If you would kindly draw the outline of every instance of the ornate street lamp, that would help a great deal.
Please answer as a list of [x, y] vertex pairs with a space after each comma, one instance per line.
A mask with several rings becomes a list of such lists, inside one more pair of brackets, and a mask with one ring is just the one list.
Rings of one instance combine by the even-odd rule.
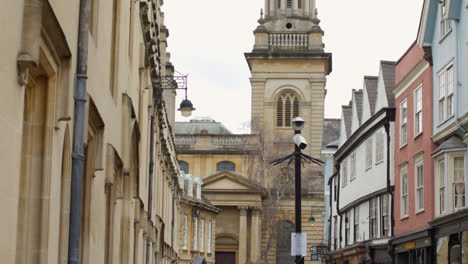
[[160, 96], [163, 90], [185, 90], [185, 95], [184, 100], [181, 102], [180, 107], [176, 110], [181, 111], [182, 116], [187, 117], [191, 116], [193, 110], [197, 110], [193, 106], [192, 102], [187, 98], [187, 75], [181, 75], [167, 76], [161, 76], [160, 86], [154, 85], [155, 93]]

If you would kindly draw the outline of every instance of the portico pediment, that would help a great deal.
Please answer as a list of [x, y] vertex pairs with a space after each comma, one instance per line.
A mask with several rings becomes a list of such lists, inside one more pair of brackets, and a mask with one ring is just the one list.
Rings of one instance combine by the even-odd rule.
[[263, 193], [264, 189], [259, 183], [253, 180], [247, 178], [239, 174], [233, 172], [227, 171], [221, 171], [207, 177], [203, 178], [203, 188], [202, 186], [204, 192], [208, 191], [239, 192], [256, 192]]

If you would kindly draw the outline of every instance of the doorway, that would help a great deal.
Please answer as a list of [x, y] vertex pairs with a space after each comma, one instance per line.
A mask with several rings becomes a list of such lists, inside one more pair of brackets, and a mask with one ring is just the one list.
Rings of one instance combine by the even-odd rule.
[[215, 264], [235, 264], [235, 252], [216, 252], [215, 255]]

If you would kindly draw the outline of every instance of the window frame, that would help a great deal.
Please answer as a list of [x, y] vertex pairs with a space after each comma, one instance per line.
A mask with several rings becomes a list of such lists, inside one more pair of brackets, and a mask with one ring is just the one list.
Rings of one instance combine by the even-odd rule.
[[211, 253], [212, 234], [212, 223], [213, 222], [209, 221], [207, 223], [207, 253]]
[[445, 18], [446, 11], [446, 1], [442, 1], [444, 2], [440, 3], [440, 18], [439, 25], [440, 37], [440, 41], [442, 41], [451, 31], [452, 33], [452, 27], [451, 20], [447, 18]]
[[372, 168], [373, 162], [373, 143], [372, 136], [365, 141], [366, 165], [366, 170], [368, 170]]
[[380, 198], [381, 214], [381, 228], [380, 232], [382, 237], [386, 237], [390, 235], [389, 228], [389, 216], [388, 218], [389, 212], [388, 213], [389, 205], [389, 199], [388, 194], [384, 193]]
[[[424, 191], [424, 161], [422, 156], [415, 161], [414, 170], [415, 201], [415, 212], [416, 214], [420, 213], [424, 211], [424, 196], [425, 198]], [[423, 169], [422, 170], [422, 182], [420, 186], [419, 177], [419, 168]], [[419, 199], [421, 198], [419, 194], [421, 192], [422, 194], [422, 201]]]
[[183, 243], [182, 248], [183, 250], [187, 250], [188, 248], [188, 242], [187, 244], [188, 238], [188, 215], [184, 215], [183, 229]]
[[195, 215], [193, 218], [193, 249], [194, 251], [198, 251], [198, 219]]
[[[462, 206], [460, 207], [456, 207], [455, 203], [456, 199], [455, 195], [455, 184], [461, 184], [466, 187], [466, 159], [464, 154], [454, 154], [450, 159], [451, 171], [450, 175], [454, 178], [450, 178], [451, 186], [451, 190], [452, 208], [453, 212], [467, 207], [466, 202], [466, 188], [464, 189], [464, 193], [462, 194], [463, 198], [461, 199], [462, 201]], [[461, 169], [463, 170], [462, 181], [455, 182], [455, 175], [456, 173], [455, 160], [461, 158], [463, 167], [462, 165]]]
[[438, 125], [440, 125], [454, 116], [455, 110], [454, 99], [453, 101], [454, 95], [454, 90], [455, 86], [454, 81], [454, 67], [453, 60], [446, 65], [437, 73], [438, 89], [438, 110], [439, 114], [438, 119]]
[[385, 137], [383, 132], [381, 129], [376, 132], [376, 158], [375, 163], [376, 165], [383, 162], [385, 154], [384, 153], [385, 143], [384, 145]]
[[437, 204], [438, 208], [437, 209], [439, 215], [444, 215], [447, 211], [447, 196], [446, 175], [445, 173], [446, 169], [446, 164], [445, 155], [443, 154], [441, 158], [435, 160], [436, 162], [436, 188], [438, 193]]
[[[408, 115], [407, 98], [405, 98], [401, 100], [400, 104], [400, 108], [399, 115], [400, 118], [399, 123], [400, 121], [399, 128], [399, 140], [400, 148], [402, 148], [407, 145], [408, 139], [408, 130], [407, 119]], [[403, 109], [407, 109], [405, 113]], [[404, 133], [402, 132], [405, 131]]]
[[[231, 161], [225, 160], [224, 160], [217, 163], [216, 164], [216, 170], [217, 172], [222, 171], [226, 171], [235, 172], [237, 167], [235, 163]], [[229, 168], [226, 167], [229, 166], [233, 166], [233, 171], [231, 167]], [[223, 166], [225, 167], [222, 167]]]
[[350, 211], [347, 211], [345, 215], [345, 246], [352, 244], [350, 242]]
[[201, 218], [200, 221], [200, 245], [199, 249], [200, 247], [200, 252], [204, 252], [205, 248], [204, 250], [204, 229], [205, 229], [204, 227], [205, 219]]
[[286, 90], [279, 93], [275, 100], [275, 127], [282, 129], [288, 129], [292, 128], [292, 120], [296, 117], [300, 116], [301, 112], [301, 100], [298, 94], [291, 90]]
[[[400, 168], [400, 219], [408, 218], [409, 214], [409, 209], [408, 188], [408, 168], [406, 164], [404, 167]], [[406, 193], [404, 193], [404, 178], [406, 178]], [[405, 211], [406, 208], [406, 213]]]
[[354, 206], [354, 211], [353, 220], [354, 218], [353, 234], [354, 242], [358, 242], [359, 238], [359, 205], [355, 207]]
[[348, 181], [348, 179], [346, 178], [348, 178], [347, 174], [348, 170], [348, 159], [345, 159], [344, 161], [343, 159], [342, 170], [341, 178], [342, 182], [341, 187], [343, 188], [347, 185]]
[[356, 179], [356, 153], [357, 152], [353, 151], [350, 156], [350, 182]]
[[378, 227], [377, 229], [378, 223], [378, 216], [377, 218], [378, 210], [378, 201], [377, 197], [372, 197], [374, 198], [369, 199], [369, 238], [377, 238], [378, 236]]
[[418, 136], [423, 133], [423, 105], [422, 107], [423, 98], [422, 100], [423, 94], [422, 88], [422, 84], [421, 82], [414, 90], [414, 118], [413, 122], [414, 132], [414, 139]]

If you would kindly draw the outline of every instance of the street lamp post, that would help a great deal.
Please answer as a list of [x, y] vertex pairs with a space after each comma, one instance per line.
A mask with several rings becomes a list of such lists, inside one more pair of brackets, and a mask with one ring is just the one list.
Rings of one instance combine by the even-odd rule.
[[[295, 229], [296, 233], [301, 234], [301, 213], [302, 209], [301, 204], [301, 149], [304, 149], [306, 147], [305, 140], [304, 143], [303, 148], [301, 148], [301, 144], [297, 144], [297, 138], [303, 137], [300, 134], [304, 126], [304, 121], [301, 117], [297, 117], [292, 121], [295, 133], [294, 139], [295, 145], [294, 160], [295, 158]], [[301, 255], [296, 255], [296, 259], [295, 262], [299, 264], [304, 264], [304, 259]]]
[[[304, 126], [304, 120], [300, 117], [295, 117], [292, 122], [295, 133], [293, 140], [295, 145], [295, 149], [294, 153], [284, 157], [271, 161], [269, 164], [278, 165], [286, 161], [290, 164], [294, 158], [295, 164], [295, 224], [295, 232], [299, 234], [301, 233], [301, 169], [302, 161], [311, 162], [318, 165], [322, 165], [325, 163], [319, 159], [317, 159], [302, 153], [302, 150], [307, 147], [307, 143], [304, 137], [300, 133]], [[300, 255], [296, 255], [295, 263], [300, 264], [304, 264], [304, 258]]]

